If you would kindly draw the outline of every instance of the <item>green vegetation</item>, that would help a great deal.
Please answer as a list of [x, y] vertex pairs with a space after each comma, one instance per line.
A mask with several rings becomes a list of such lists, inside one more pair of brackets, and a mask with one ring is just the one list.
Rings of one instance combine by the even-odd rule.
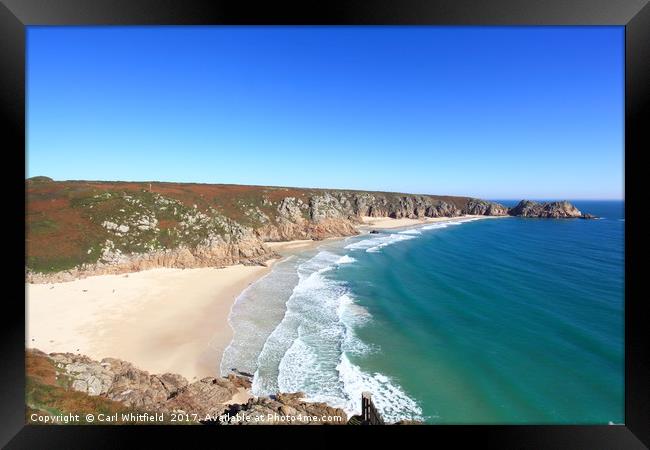
[[31, 415], [35, 413], [41, 415], [53, 415], [80, 414], [81, 421], [73, 424], [88, 424], [85, 420], [85, 415], [89, 413], [97, 414], [101, 413], [108, 414], [138, 412], [119, 403], [99, 396], [89, 396], [83, 393], [75, 391], [70, 388], [71, 382], [68, 377], [57, 372], [53, 363], [47, 356], [29, 350], [26, 354], [26, 389], [25, 393], [26, 411], [26, 423], [38, 423], [31, 421]]
[[[137, 186], [112, 183], [108, 186], [95, 183], [68, 182], [64, 183], [51, 183], [47, 186], [28, 184], [26, 229], [27, 235], [27, 266], [31, 271], [49, 273], [70, 269], [85, 263], [92, 263], [125, 255], [177, 248], [181, 246], [194, 248], [226, 234], [235, 235], [242, 232], [245, 226], [252, 227], [267, 219], [263, 214], [238, 213], [234, 215], [243, 219], [239, 223], [226, 215], [226, 211], [247, 209], [256, 197], [250, 193], [244, 198], [213, 196], [210, 203], [203, 194], [192, 192], [186, 185], [177, 197], [165, 195]], [[227, 207], [220, 206], [225, 200]]]
[[50, 178], [45, 176], [36, 176], [26, 179], [27, 184], [28, 183], [44, 183], [53, 182], [53, 179]]
[[29, 227], [30, 232], [37, 234], [42, 233], [46, 234], [59, 230], [59, 225], [52, 220], [48, 219], [44, 219], [42, 220], [34, 220], [30, 222]]
[[[319, 208], [322, 217], [336, 217], [341, 206], [338, 201], [328, 204], [337, 196], [363, 194], [380, 198], [386, 204], [399, 205], [407, 194], [353, 191], [253, 186], [165, 183], [67, 181], [56, 182], [44, 177], [36, 177], [26, 181], [27, 201], [26, 227], [27, 241], [27, 268], [33, 272], [52, 273], [100, 261], [109, 263], [117, 261], [124, 255], [145, 253], [186, 247], [191, 249], [223, 240], [236, 240], [248, 233], [266, 225], [275, 225], [281, 216], [310, 220], [310, 200], [317, 196], [321, 197]], [[469, 199], [461, 197], [439, 197], [435, 199], [452, 204], [460, 209]]]
[[54, 273], [71, 269], [81, 264], [95, 262], [97, 258], [93, 260], [92, 258], [77, 257], [73, 255], [69, 256], [53, 257], [43, 257], [28, 255], [27, 258], [27, 266], [38, 272], [45, 273]]

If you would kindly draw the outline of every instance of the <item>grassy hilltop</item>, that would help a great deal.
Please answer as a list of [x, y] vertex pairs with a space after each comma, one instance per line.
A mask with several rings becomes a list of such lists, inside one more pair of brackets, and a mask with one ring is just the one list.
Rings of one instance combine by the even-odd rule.
[[[124, 255], [169, 250], [181, 247], [194, 249], [211, 236], [227, 236], [235, 240], [249, 231], [257, 232], [262, 241], [275, 240], [258, 232], [283, 223], [318, 222], [322, 219], [355, 219], [354, 215], [397, 216], [447, 215], [445, 211], [440, 212], [403, 210], [401, 206], [410, 198], [425, 198], [427, 204], [445, 205], [459, 211], [467, 207], [470, 198], [442, 196], [411, 196], [407, 194], [335, 190], [233, 185], [145, 182], [55, 181], [45, 177], [35, 177], [26, 180], [26, 199], [27, 267], [30, 271], [45, 273], [56, 272], [99, 261], [105, 252], [110, 251]], [[360, 197], [371, 207], [360, 205]]]

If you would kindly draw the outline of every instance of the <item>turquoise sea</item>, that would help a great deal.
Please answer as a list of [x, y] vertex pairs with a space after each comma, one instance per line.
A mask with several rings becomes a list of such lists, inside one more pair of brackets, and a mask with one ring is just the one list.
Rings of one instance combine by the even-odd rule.
[[361, 391], [371, 391], [374, 403], [387, 420], [415, 418], [434, 424], [592, 424], [623, 423], [624, 411], [624, 202], [575, 200], [578, 209], [600, 216], [600, 220], [496, 218], [432, 224], [380, 232], [324, 243], [319, 248], [292, 256], [277, 264], [271, 273], [246, 289], [234, 305], [230, 319], [235, 335], [220, 364], [223, 374], [234, 368], [255, 374], [253, 388], [257, 395], [302, 391], [308, 400], [325, 401], [353, 413], [359, 412]]

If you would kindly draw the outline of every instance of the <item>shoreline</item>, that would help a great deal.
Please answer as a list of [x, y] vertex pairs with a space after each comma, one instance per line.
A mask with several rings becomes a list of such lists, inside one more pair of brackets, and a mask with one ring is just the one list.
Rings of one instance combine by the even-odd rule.
[[317, 248], [319, 246], [325, 243], [340, 240], [349, 237], [354, 237], [354, 235], [350, 236], [338, 236], [317, 240], [310, 239], [272, 242], [263, 243], [282, 257], [277, 261], [279, 261], [288, 256], [305, 251]]
[[160, 268], [120, 275], [100, 275], [66, 282], [42, 284], [26, 284], [26, 348], [37, 348], [47, 353], [66, 353], [83, 354], [99, 360], [109, 357], [125, 360], [151, 373], [179, 373], [191, 382], [209, 376], [218, 376], [221, 355], [232, 339], [233, 332], [228, 322], [231, 306], [243, 290], [270, 271], [276, 260], [269, 260], [267, 266], [248, 266], [238, 265], [219, 268], [170, 269]]
[[[221, 268], [190, 268], [186, 269], [156, 268], [123, 274], [96, 275], [69, 281], [46, 283], [26, 283], [26, 348], [38, 348], [47, 353], [53, 352], [83, 354], [96, 359], [112, 357], [128, 361], [151, 373], [179, 373], [191, 382], [209, 376], [220, 376], [220, 364], [223, 353], [231, 342], [234, 332], [230, 323], [230, 314], [237, 299], [245, 289], [269, 273], [276, 263], [291, 255], [316, 248], [324, 243], [344, 239], [349, 236], [342, 236], [318, 240], [298, 240], [264, 243], [281, 257], [269, 260], [265, 266], [234, 265]], [[394, 229], [431, 223], [490, 217], [491, 216], [464, 216], [417, 219], [363, 218], [363, 222], [355, 227], [361, 234], [367, 234], [373, 229]], [[243, 398], [251, 394], [242, 392], [238, 395]]]
[[398, 219], [383, 217], [370, 217], [366, 216], [362, 217], [362, 224], [358, 225], [357, 229], [361, 231], [369, 231], [373, 229], [384, 230], [423, 225], [440, 222], [453, 222], [470, 219], [493, 219], [509, 217], [511, 216], [496, 216], [474, 215], [461, 215], [463, 216], [447, 217], [427, 217], [420, 219], [414, 219], [404, 218]]

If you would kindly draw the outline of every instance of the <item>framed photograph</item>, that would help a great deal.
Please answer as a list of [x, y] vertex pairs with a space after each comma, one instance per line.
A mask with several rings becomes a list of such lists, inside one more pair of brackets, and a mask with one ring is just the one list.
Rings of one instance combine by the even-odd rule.
[[124, 444], [136, 433], [182, 444], [192, 433], [214, 442], [210, 429], [238, 439], [284, 430], [338, 435], [424, 434], [417, 438], [499, 448], [646, 448], [650, 443], [650, 411], [646, 296], [642, 294], [641, 156], [647, 149], [650, 18], [648, 1], [449, 1], [277, 3], [33, 0], [2, 0], [2, 102], [8, 138], [10, 202], [19, 220], [4, 223], [15, 249], [6, 270], [16, 294], [5, 298], [2, 444], [9, 448], [82, 448]]

